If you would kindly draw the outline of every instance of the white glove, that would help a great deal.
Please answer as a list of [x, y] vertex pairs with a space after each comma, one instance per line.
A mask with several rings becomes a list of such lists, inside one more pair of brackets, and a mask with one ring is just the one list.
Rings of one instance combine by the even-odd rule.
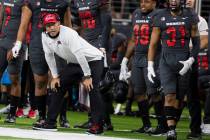
[[108, 66], [107, 60], [106, 49], [104, 48], [99, 48], [99, 50], [103, 53], [104, 57], [104, 68], [107, 68]]
[[20, 48], [21, 50], [22, 42], [20, 41], [16, 41], [14, 47], [12, 49], [12, 53], [14, 58], [16, 58], [19, 54]]
[[130, 71], [126, 73], [125, 78], [127, 82], [128, 80], [131, 76], [131, 71]]
[[185, 66], [183, 66], [183, 67], [179, 72], [179, 74], [183, 76], [185, 74], [186, 74], [191, 67], [194, 62], [195, 61], [193, 57], [191, 57], [187, 60], [185, 61], [178, 61]]
[[154, 83], [153, 79], [152, 78], [152, 77], [156, 77], [154, 70], [154, 66], [153, 68], [154, 64], [154, 62], [152, 61], [148, 61], [148, 67], [147, 68], [148, 72], [147, 76], [150, 82]]
[[128, 64], [128, 58], [124, 57], [121, 63], [121, 67], [120, 71], [119, 80], [123, 80], [123, 82], [126, 78], [126, 75], [128, 72], [127, 62]]
[[131, 71], [128, 72], [124, 75], [123, 76], [121, 75], [119, 76], [119, 80], [123, 81], [127, 83], [128, 83], [128, 80], [131, 76]]

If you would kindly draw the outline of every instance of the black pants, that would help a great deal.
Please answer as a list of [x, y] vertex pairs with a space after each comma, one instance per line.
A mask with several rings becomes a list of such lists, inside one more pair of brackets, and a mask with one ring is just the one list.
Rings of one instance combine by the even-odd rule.
[[[65, 90], [71, 85], [80, 81], [81, 81], [82, 77], [83, 77], [83, 73], [81, 67], [77, 64], [73, 64], [71, 63], [67, 65], [61, 70], [60, 76], [61, 88], [59, 88], [58, 93], [53, 93], [52, 96], [51, 101], [48, 108], [47, 118], [47, 122], [54, 124], [56, 123], [56, 120], [60, 110], [62, 103], [64, 95], [63, 92]], [[103, 61], [99, 60], [100, 61], [95, 61], [89, 62], [89, 65], [91, 70], [91, 74], [93, 85], [93, 91], [92, 89], [89, 93], [90, 99], [90, 103], [92, 123], [95, 123], [102, 124], [102, 122], [104, 114], [104, 104], [101, 95], [99, 91], [99, 84], [103, 70]]]
[[29, 83], [29, 87], [28, 88], [30, 89], [26, 90], [29, 92], [29, 97], [31, 108], [34, 110], [36, 110], [35, 95], [35, 87], [33, 73], [30, 65], [30, 61], [29, 60], [25, 60], [27, 61], [24, 61], [22, 70], [21, 75], [21, 97], [18, 107], [22, 109], [25, 104], [27, 100], [27, 94], [25, 94], [25, 91], [27, 87], [27, 82], [30, 81]]
[[189, 112], [191, 117], [190, 128], [192, 133], [201, 133], [201, 127], [200, 129], [201, 121], [201, 107], [199, 95], [198, 88], [198, 67], [196, 62], [195, 64], [193, 64], [192, 68], [192, 72], [190, 76], [190, 86], [188, 94], [187, 92], [188, 104]]
[[[202, 70], [202, 68], [199, 72], [199, 84], [201, 85], [199, 85], [202, 90], [202, 88], [204, 89], [209, 88], [209, 78], [210, 80], [209, 70]], [[209, 106], [210, 108], [210, 94], [209, 89], [207, 89], [206, 98], [204, 110], [204, 116], [203, 120], [204, 124], [210, 124], [210, 111]]]
[[210, 104], [210, 93], [208, 93], [206, 97], [205, 106], [204, 112], [204, 116], [203, 120], [204, 124], [210, 124], [210, 108], [209, 110]]

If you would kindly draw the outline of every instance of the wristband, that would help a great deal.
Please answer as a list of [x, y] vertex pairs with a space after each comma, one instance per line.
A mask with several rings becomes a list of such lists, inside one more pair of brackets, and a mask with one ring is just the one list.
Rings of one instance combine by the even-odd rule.
[[82, 81], [86, 80], [87, 79], [91, 78], [91, 75], [87, 75], [82, 77]]

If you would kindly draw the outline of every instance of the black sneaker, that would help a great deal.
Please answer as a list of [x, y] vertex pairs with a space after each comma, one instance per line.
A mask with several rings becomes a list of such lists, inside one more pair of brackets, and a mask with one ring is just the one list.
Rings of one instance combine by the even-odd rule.
[[189, 133], [187, 136], [187, 139], [194, 140], [201, 140], [202, 138], [201, 134], [195, 133], [191, 133], [193, 132]]
[[14, 116], [10, 114], [9, 113], [4, 121], [6, 123], [15, 123], [16, 122], [16, 118], [14, 114]]
[[135, 116], [135, 113], [131, 111], [126, 111], [125, 114], [125, 116]]
[[153, 136], [165, 136], [166, 135], [168, 130], [167, 129], [162, 127], [159, 125], [155, 128], [157, 129], [152, 130], [150, 134]]
[[89, 121], [86, 122], [80, 125], [74, 125], [74, 128], [89, 129], [91, 126], [91, 122]]
[[105, 129], [103, 130], [109, 131], [113, 131], [114, 128], [113, 127], [111, 123], [110, 124], [104, 123], [103, 127]]
[[144, 127], [144, 126], [136, 130], [131, 130], [132, 133], [146, 133], [150, 134], [152, 131], [152, 127]]
[[87, 133], [88, 134], [99, 135], [103, 133], [103, 126], [98, 124], [92, 124], [90, 128], [86, 131]]
[[177, 140], [177, 135], [175, 130], [169, 130], [167, 133], [167, 139], [165, 140]]
[[36, 122], [32, 124], [34, 127], [41, 125], [41, 124], [45, 123], [45, 119], [41, 117], [39, 117], [39, 118]]
[[35, 130], [48, 131], [57, 131], [57, 127], [54, 123], [54, 126], [53, 124], [49, 124], [45, 122], [46, 123], [43, 123], [39, 125], [37, 124], [38, 125], [31, 127]]
[[70, 126], [69, 122], [66, 117], [60, 117], [59, 122], [61, 127], [68, 128], [70, 128]]

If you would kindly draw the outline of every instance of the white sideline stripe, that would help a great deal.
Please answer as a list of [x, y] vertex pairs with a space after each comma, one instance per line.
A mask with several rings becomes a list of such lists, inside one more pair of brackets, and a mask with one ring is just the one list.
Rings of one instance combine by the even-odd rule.
[[[53, 140], [132, 140], [130, 139], [120, 138], [106, 137], [102, 136], [98, 136], [83, 134], [72, 133], [54, 132], [39, 131], [35, 130], [27, 130], [15, 128], [4, 128], [0, 127], [0, 136], [6, 136], [20, 138], [28, 138], [32, 139]], [[138, 140], [142, 140], [144, 139], [140, 139]]]

